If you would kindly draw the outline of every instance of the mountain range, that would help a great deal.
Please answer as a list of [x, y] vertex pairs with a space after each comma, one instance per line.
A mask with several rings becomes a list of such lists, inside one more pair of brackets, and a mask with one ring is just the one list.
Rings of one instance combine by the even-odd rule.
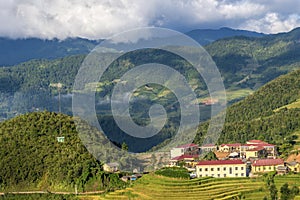
[[[50, 40], [46, 40], [35, 38], [13, 39], [8, 38], [0, 37], [0, 66], [9, 66], [18, 64], [22, 62], [28, 61], [32, 59], [52, 59], [59, 58], [71, 55], [87, 54], [98, 44], [102, 41], [101, 39], [97, 40], [92, 40], [80, 38], [69, 38], [62, 40], [54, 39]], [[236, 36], [262, 37], [264, 34], [248, 31], [240, 30], [236, 30], [228, 28], [222, 28], [217, 30], [209, 29], [199, 29], [188, 32], [186, 34], [198, 42], [202, 45], [205, 45], [222, 38]]]

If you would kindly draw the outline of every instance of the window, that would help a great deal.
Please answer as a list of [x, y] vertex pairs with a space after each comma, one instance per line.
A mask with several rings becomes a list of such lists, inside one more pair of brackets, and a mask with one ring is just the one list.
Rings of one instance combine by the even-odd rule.
[[211, 174], [212, 177], [214, 177], [214, 174]]
[[206, 174], [206, 178], [208, 175], [209, 174]]
[[224, 174], [224, 177], [226, 177], [226, 174]]
[[235, 167], [235, 170], [238, 170], [238, 167]]
[[226, 168], [226, 167], [224, 167], [223, 169], [225, 172]]
[[202, 177], [201, 173], [199, 176], [200, 177]]
[[258, 171], [260, 171], [260, 167], [259, 166]]
[[235, 176], [238, 177], [238, 174], [236, 172]]
[[217, 174], [218, 177], [220, 177], [220, 174]]
[[241, 173], [241, 176], [244, 176], [244, 173]]
[[217, 168], [217, 171], [220, 171], [220, 168]]
[[271, 166], [269, 166], [269, 170], [271, 170]]
[[199, 171], [202, 172], [202, 168], [199, 168]]
[[232, 168], [230, 166], [229, 170], [229, 174], [232, 174]]
[[244, 170], [244, 167], [241, 167], [241, 170]]
[[263, 170], [267, 169], [265, 168], [267, 167], [263, 167]]
[[214, 168], [211, 168], [211, 171], [214, 171]]
[[208, 168], [205, 168], [205, 171], [208, 171]]

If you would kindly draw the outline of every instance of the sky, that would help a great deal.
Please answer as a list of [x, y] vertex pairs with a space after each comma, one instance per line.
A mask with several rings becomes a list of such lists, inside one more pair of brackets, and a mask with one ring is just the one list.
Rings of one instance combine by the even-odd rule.
[[0, 0], [0, 36], [15, 38], [19, 38], [36, 37], [46, 39], [58, 38], [59, 39], [64, 39], [68, 37], [81, 37], [91, 39], [97, 39], [106, 38], [123, 31], [141, 27], [159, 27], [168, 28], [182, 32], [186, 32], [195, 29], [204, 29], [208, 28], [217, 29], [223, 27], [248, 30], [266, 33], [271, 33], [286, 32], [300, 26], [300, 0]]

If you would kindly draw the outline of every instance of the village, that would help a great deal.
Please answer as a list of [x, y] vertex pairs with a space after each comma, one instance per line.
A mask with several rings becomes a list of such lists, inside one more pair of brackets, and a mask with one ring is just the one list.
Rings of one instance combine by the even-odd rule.
[[[192, 143], [179, 146], [171, 149], [171, 156], [168, 167], [181, 166], [187, 168], [191, 173], [191, 178], [200, 177], [253, 177], [267, 172], [276, 171], [277, 174], [285, 174], [289, 172], [300, 173], [300, 164], [296, 161], [285, 161], [281, 158], [279, 158], [276, 149], [276, 145], [270, 144], [260, 140], [248, 140], [245, 144], [237, 143], [216, 145], [214, 144], [207, 144], [200, 146]], [[217, 159], [215, 160], [207, 160], [203, 159], [203, 155], [213, 151]]]

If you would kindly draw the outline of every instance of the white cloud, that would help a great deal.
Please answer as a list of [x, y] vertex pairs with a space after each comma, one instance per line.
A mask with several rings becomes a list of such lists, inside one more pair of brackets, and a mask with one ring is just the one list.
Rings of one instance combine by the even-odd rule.
[[53, 0], [49, 1], [41, 0], [2, 0], [0, 3], [1, 8], [0, 13], [0, 36], [21, 37], [32, 37], [51, 38], [56, 37], [62, 39], [68, 37], [104, 38], [119, 32], [134, 28], [148, 26], [157, 26], [181, 30], [188, 30], [196, 28], [218, 28], [224, 26], [229, 26], [235, 28], [245, 28], [259, 31], [268, 32], [287, 31], [299, 25], [299, 17], [297, 13], [300, 9], [300, 3], [296, 0], [274, 0], [271, 5], [269, 0], [163, 0], [151, 0], [147, 1], [133, 0]]
[[263, 18], [254, 20], [254, 19], [245, 22], [245, 24], [241, 25], [240, 28], [244, 29], [253, 30], [259, 32], [276, 33], [289, 31], [296, 27], [300, 27], [300, 16], [296, 14], [292, 14], [287, 16], [282, 16], [277, 13], [270, 12], [272, 13], [267, 13]]

